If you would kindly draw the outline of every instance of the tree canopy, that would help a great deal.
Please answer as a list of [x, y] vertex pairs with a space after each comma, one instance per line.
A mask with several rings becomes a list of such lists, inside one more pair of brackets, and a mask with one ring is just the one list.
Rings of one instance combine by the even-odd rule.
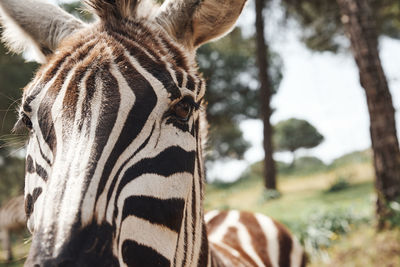
[[0, 116], [0, 137], [10, 133], [11, 130], [16, 118], [16, 112], [15, 112], [22, 94], [22, 88], [29, 82], [32, 77], [37, 65], [33, 63], [26, 63], [20, 56], [9, 54], [3, 44], [0, 44]]
[[[308, 48], [317, 51], [329, 51], [336, 52], [342, 48], [348, 48], [348, 44], [343, 37], [345, 33], [342, 25], [339, 7], [336, 1], [328, 0], [281, 0], [288, 18], [293, 18], [298, 21], [303, 29], [301, 32], [301, 38]], [[379, 35], [383, 35], [399, 39], [400, 37], [400, 1], [392, 0], [369, 0], [376, 19], [377, 27], [377, 31]]]
[[300, 148], [312, 148], [318, 146], [322, 142], [324, 138], [318, 131], [315, 127], [305, 120], [293, 118], [287, 120], [281, 121], [275, 125], [274, 130], [274, 140], [275, 148], [279, 151], [285, 151], [294, 152]]

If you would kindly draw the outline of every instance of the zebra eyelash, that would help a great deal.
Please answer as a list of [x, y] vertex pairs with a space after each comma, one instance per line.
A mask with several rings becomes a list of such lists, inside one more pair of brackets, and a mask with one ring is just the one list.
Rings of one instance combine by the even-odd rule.
[[197, 102], [190, 96], [185, 96], [178, 102], [182, 102], [183, 101], [188, 103], [195, 109], [193, 110], [197, 110], [201, 108], [202, 99], [201, 99]]
[[14, 126], [12, 131], [15, 133], [20, 133], [27, 129], [30, 131], [31, 131], [33, 126], [31, 121], [27, 114], [21, 112], [18, 120]]
[[[172, 118], [178, 122], [181, 123], [187, 123], [189, 119], [193, 114], [193, 112], [198, 110], [202, 108], [201, 107], [202, 99], [198, 102], [195, 101], [192, 96], [184, 96], [184, 97], [180, 99], [172, 106], [169, 109], [164, 115], [163, 118]], [[187, 105], [191, 108], [186, 109], [184, 108], [179, 110], [178, 107], [183, 104], [183, 105]], [[181, 114], [179, 114], [179, 111], [184, 112]], [[184, 113], [187, 112], [186, 114]]]

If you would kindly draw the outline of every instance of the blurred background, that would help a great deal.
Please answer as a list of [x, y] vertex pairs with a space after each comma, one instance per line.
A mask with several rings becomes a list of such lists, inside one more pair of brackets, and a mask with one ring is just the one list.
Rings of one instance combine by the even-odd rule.
[[[310, 266], [400, 266], [400, 157], [399, 144], [400, 116], [398, 110], [400, 106], [400, 1], [394, 0], [249, 0], [235, 28], [228, 36], [199, 48], [197, 57], [200, 69], [207, 81], [207, 116], [210, 124], [207, 160], [207, 189], [205, 203], [205, 209], [242, 209], [266, 214], [285, 224], [300, 240], [309, 254]], [[0, 46], [0, 230], [3, 246], [0, 251], [0, 266], [22, 266], [29, 247], [29, 235], [21, 223], [11, 224], [4, 219], [17, 212], [24, 181], [24, 134], [11, 134], [22, 89], [31, 79], [39, 65], [25, 62], [30, 56], [21, 57], [9, 54], [4, 46]], [[94, 19], [84, 11], [80, 2], [52, 0], [71, 13], [89, 21]]]

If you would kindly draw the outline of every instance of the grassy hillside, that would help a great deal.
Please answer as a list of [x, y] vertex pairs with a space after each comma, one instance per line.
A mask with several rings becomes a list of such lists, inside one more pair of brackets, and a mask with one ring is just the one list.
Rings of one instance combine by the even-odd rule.
[[[207, 187], [205, 206], [206, 210], [215, 209], [239, 209], [250, 210], [263, 213], [273, 217], [281, 221], [306, 220], [310, 214], [317, 212], [327, 212], [339, 209], [353, 209], [362, 214], [372, 214], [372, 203], [374, 199], [373, 186], [373, 169], [368, 159], [366, 160], [350, 164], [339, 164], [334, 167], [326, 166], [322, 172], [319, 167], [317, 172], [311, 174], [297, 175], [294, 173], [278, 175], [278, 190], [282, 193], [282, 197], [274, 200], [264, 201], [262, 179], [260, 175], [257, 171], [252, 171], [235, 183], [231, 184], [212, 184]], [[332, 192], [327, 192], [331, 187], [340, 183], [344, 184], [345, 189]]]

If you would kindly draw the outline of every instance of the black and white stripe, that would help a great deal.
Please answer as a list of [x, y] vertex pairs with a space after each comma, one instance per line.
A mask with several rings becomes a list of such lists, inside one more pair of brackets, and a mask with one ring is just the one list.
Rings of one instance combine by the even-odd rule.
[[[44, 190], [37, 214], [33, 215], [34, 232], [40, 236], [52, 234], [47, 247], [41, 247], [40, 253], [49, 257], [64, 253], [65, 248], [63, 242], [74, 228], [93, 227], [93, 221], [108, 224], [114, 238], [112, 246], [115, 257], [120, 259], [121, 265], [147, 253], [147, 261], [189, 266], [199, 261], [202, 236], [201, 203], [202, 163], [196, 161], [202, 158], [197, 147], [200, 142], [199, 123], [200, 117], [197, 110], [188, 123], [175, 122], [173, 118], [164, 116], [171, 106], [185, 96], [193, 97], [195, 102], [201, 102], [204, 92], [203, 84], [194, 73], [195, 69], [186, 71], [181, 85], [188, 84], [190, 88], [178, 87], [174, 82], [179, 80], [179, 71], [172, 71], [172, 63], [162, 61], [170, 58], [141, 44], [134, 44], [141, 49], [132, 49], [130, 42], [125, 42], [117, 35], [104, 29], [86, 42], [82, 42], [60, 53], [64, 60], [55, 58], [48, 69], [44, 69], [25, 91], [25, 97], [29, 102], [23, 104], [24, 112], [29, 114], [34, 126], [34, 135], [39, 137], [31, 138], [28, 151], [27, 194], [30, 188], [38, 187]], [[145, 25], [137, 24], [139, 34], [148, 30]], [[167, 42], [169, 36], [165, 35], [158, 39], [160, 44]], [[68, 221], [53, 221], [57, 216], [66, 216]], [[43, 146], [52, 153], [44, 157]], [[41, 85], [40, 93], [36, 97], [29, 92], [36, 93]], [[152, 40], [157, 40], [157, 36], [147, 33]], [[47, 162], [46, 166], [42, 168], [39, 162]], [[33, 247], [38, 246], [38, 241], [33, 240]], [[95, 58], [96, 54], [102, 54], [101, 58]], [[153, 233], [154, 237], [149, 237], [149, 232]], [[138, 232], [142, 228], [148, 231]]]

